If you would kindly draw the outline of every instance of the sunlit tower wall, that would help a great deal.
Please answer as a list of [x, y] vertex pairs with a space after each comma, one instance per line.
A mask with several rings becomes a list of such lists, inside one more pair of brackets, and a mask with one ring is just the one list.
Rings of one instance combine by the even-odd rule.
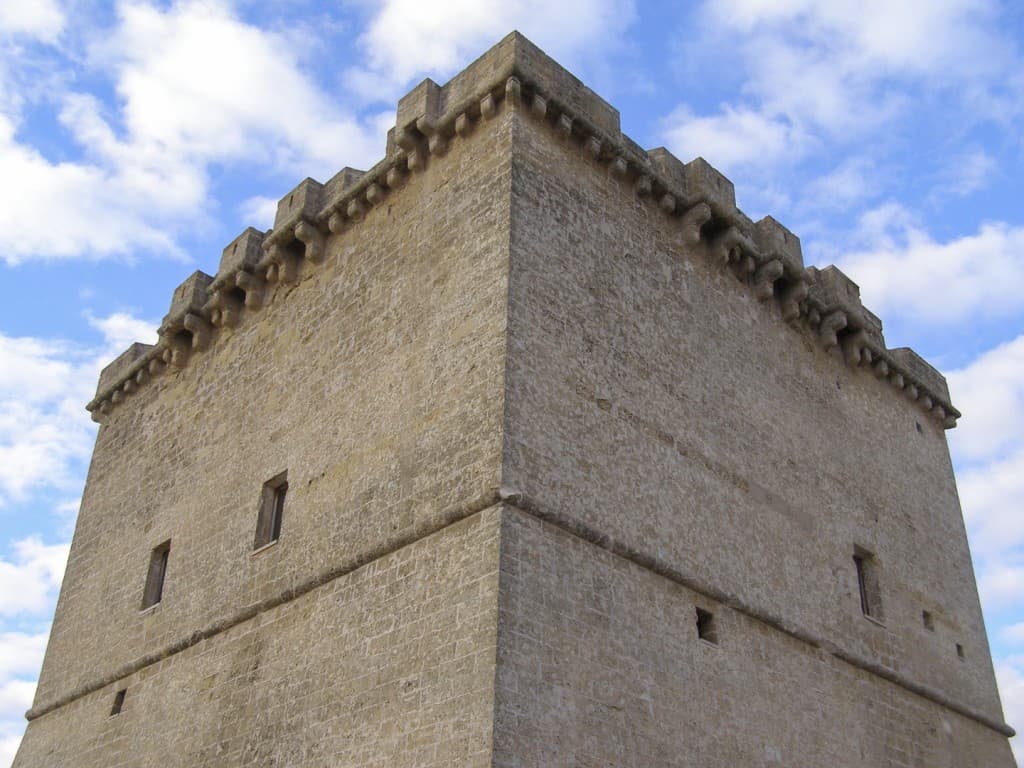
[[442, 88], [428, 79], [400, 101], [383, 160], [365, 173], [346, 168], [324, 184], [308, 178], [281, 200], [272, 231], [246, 230], [225, 249], [216, 276], [195, 272], [175, 291], [156, 346], [134, 345], [103, 371], [90, 411], [101, 424], [51, 636], [17, 768], [145, 766], [851, 766], [1012, 766], [945, 435], [958, 419], [942, 376], [909, 348], [887, 349], [880, 320], [861, 304], [858, 287], [836, 268], [805, 268], [798, 238], [769, 216], [755, 223], [736, 208], [732, 183], [700, 158], [684, 164], [663, 149], [645, 151], [620, 132], [618, 112], [517, 33], [511, 34]]

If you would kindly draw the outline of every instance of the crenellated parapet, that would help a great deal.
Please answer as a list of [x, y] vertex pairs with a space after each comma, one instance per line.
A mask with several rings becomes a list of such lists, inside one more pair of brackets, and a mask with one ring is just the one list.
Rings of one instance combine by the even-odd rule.
[[619, 112], [519, 34], [513, 33], [443, 86], [426, 79], [398, 102], [395, 126], [388, 132], [385, 157], [367, 172], [345, 168], [324, 184], [308, 177], [279, 201], [273, 228], [264, 234], [250, 227], [225, 248], [215, 277], [197, 271], [176, 290], [155, 347], [136, 344], [104, 370], [95, 399], [87, 406], [97, 421], [143, 384], [167, 370], [179, 370], [213, 344], [221, 333], [262, 309], [275, 285], [296, 282], [304, 272], [324, 266], [335, 243], [433, 162], [443, 162], [453, 143], [485, 135], [484, 125], [508, 109], [551, 130], [569, 151], [578, 152], [670, 222], [678, 250], [686, 256], [705, 259], [746, 286], [760, 303], [800, 333], [806, 333], [841, 364], [870, 371], [949, 429], [959, 417], [941, 375], [909, 349], [886, 349], [880, 320], [861, 303], [858, 286], [835, 267], [805, 269], [799, 238], [770, 216], [754, 222], [736, 207], [733, 183], [700, 157], [685, 164], [663, 148], [645, 151], [620, 131]]

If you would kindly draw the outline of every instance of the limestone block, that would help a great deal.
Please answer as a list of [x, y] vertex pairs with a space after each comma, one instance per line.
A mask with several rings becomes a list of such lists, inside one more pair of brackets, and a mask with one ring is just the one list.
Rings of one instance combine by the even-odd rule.
[[690, 201], [685, 165], [664, 147], [648, 150], [647, 155], [652, 166], [668, 185], [671, 190], [683, 195], [686, 199]]
[[698, 199], [707, 201], [718, 213], [733, 213], [736, 208], [734, 187], [732, 182], [703, 159], [699, 157], [685, 165], [685, 169], [689, 193]]
[[906, 347], [889, 350], [890, 355], [908, 373], [932, 393], [948, 403], [950, 398], [947, 382], [942, 374], [916, 353], [913, 349]]
[[153, 349], [153, 345], [135, 342], [103, 369], [100, 375], [97, 390], [97, 396], [113, 386], [122, 379], [134, 363]]
[[226, 280], [228, 276], [240, 270], [252, 272], [262, 256], [262, 245], [264, 237], [264, 233], [254, 228], [249, 227], [226, 247], [223, 251], [216, 277], [214, 287]]
[[323, 185], [322, 199], [326, 201], [332, 201], [337, 199], [353, 186], [365, 175], [365, 171], [354, 169], [346, 166]]
[[876, 315], [861, 304], [859, 286], [835, 266], [830, 266], [821, 271], [813, 267], [807, 269], [806, 273], [810, 281], [809, 296], [826, 310], [841, 309], [846, 312], [851, 329], [863, 328], [867, 334], [868, 340], [876, 346], [884, 348], [884, 340], [881, 321]]
[[440, 86], [429, 78], [424, 80], [399, 100], [397, 108], [396, 125], [398, 129], [405, 129], [424, 118], [431, 123], [435, 122], [442, 116], [442, 90]]
[[782, 261], [786, 274], [794, 278], [802, 276], [804, 271], [804, 265], [801, 246], [799, 238], [771, 216], [766, 216], [755, 224], [754, 235], [757, 243], [765, 259], [775, 258]]
[[197, 270], [175, 289], [172, 298], [170, 309], [163, 321], [162, 326], [179, 324], [186, 314], [191, 313], [200, 314], [204, 306], [209, 299], [209, 288], [213, 280], [213, 277], [201, 271]]
[[294, 189], [280, 200], [278, 204], [274, 227], [276, 229], [299, 218], [313, 218], [318, 213], [322, 198], [323, 185], [312, 178], [306, 178]]

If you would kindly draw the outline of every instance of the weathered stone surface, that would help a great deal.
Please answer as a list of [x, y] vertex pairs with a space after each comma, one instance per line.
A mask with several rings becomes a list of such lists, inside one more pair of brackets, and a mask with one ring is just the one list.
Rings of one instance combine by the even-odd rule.
[[213, 286], [218, 287], [231, 275], [240, 270], [252, 272], [262, 257], [262, 244], [264, 237], [264, 233], [252, 227], [249, 227], [224, 249]]
[[[879, 320], [860, 304], [857, 286], [836, 270], [803, 270], [798, 239], [771, 218], [755, 224], [734, 207], [733, 185], [700, 158], [684, 165], [663, 151], [645, 153], [618, 130], [618, 113], [515, 33], [443, 87], [426, 81], [402, 101], [386, 159], [363, 175], [304, 182], [284, 200], [262, 265], [208, 303], [209, 276], [197, 273], [176, 292], [158, 356], [136, 371], [148, 352], [134, 348], [104, 371], [100, 395], [89, 407], [102, 422], [40, 683], [16, 766], [582, 766], [1012, 766], [943, 430], [956, 419], [940, 376], [909, 350], [885, 350]], [[279, 537], [253, 551], [266, 483], [287, 480]], [[170, 541], [160, 602], [141, 611], [151, 560]], [[873, 615], [863, 613], [855, 557], [870, 560]], [[126, 690], [121, 714], [109, 715], [118, 690]]]
[[135, 342], [113, 361], [103, 368], [100, 374], [97, 389], [98, 396], [122, 381], [129, 370], [133, 368], [134, 364], [153, 349], [152, 345]]

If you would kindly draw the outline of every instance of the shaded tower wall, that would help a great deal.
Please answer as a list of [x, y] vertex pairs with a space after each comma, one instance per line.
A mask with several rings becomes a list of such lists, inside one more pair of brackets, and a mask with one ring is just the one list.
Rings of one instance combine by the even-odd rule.
[[[887, 350], [879, 319], [860, 304], [858, 288], [836, 269], [804, 269], [798, 239], [771, 218], [754, 223], [735, 208], [731, 184], [700, 159], [684, 165], [663, 150], [643, 152], [622, 135], [580, 136], [578, 126], [598, 122], [541, 86], [525, 83], [513, 144], [511, 260], [503, 481], [525, 512], [504, 535], [498, 707], [501, 764], [567, 764], [571, 758], [598, 765], [753, 765], [773, 754], [784, 765], [941, 765], [940, 755], [976, 756], [947, 764], [1012, 765], [944, 432], [956, 420], [942, 377], [909, 349]], [[717, 647], [698, 641], [696, 607], [711, 613]], [[798, 722], [801, 739], [779, 737]], [[867, 606], [862, 605], [858, 568], [864, 575]], [[572, 536], [597, 546], [569, 544]]]

